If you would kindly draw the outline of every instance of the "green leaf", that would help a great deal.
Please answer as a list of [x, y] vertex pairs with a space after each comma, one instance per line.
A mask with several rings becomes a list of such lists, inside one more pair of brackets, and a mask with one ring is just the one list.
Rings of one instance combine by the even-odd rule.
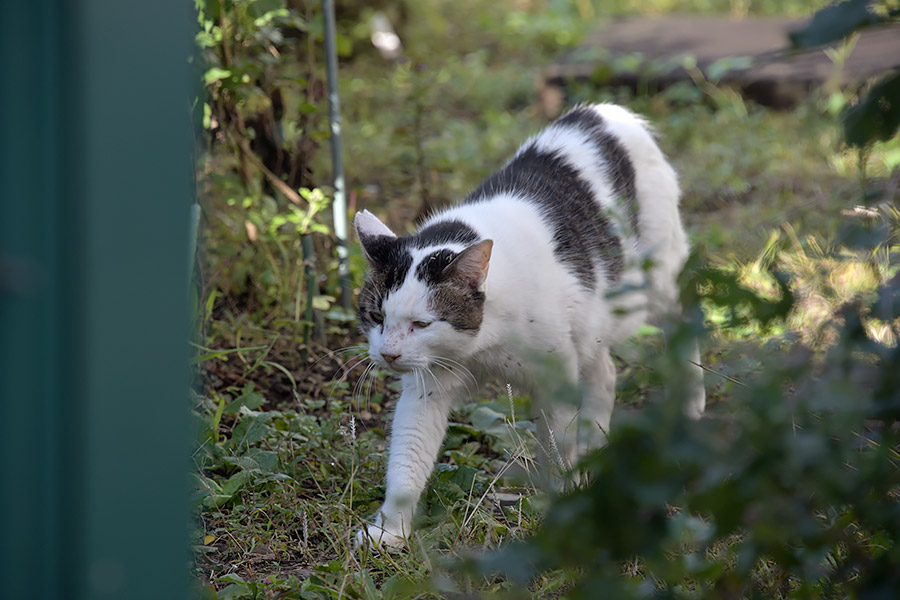
[[252, 474], [248, 471], [239, 471], [229, 478], [222, 487], [223, 496], [224, 495], [230, 498], [247, 484], [252, 478]]
[[250, 596], [250, 590], [246, 583], [236, 583], [230, 585], [218, 592], [217, 597], [220, 600], [236, 600]]
[[224, 412], [225, 402], [225, 397], [220, 397], [218, 402], [216, 411], [210, 424], [210, 432], [212, 435], [213, 440], [218, 440], [218, 428], [221, 421], [221, 418]]
[[900, 127], [900, 70], [885, 77], [874, 86], [858, 104], [846, 110], [843, 116], [844, 137], [848, 144], [858, 147], [863, 147], [875, 141], [885, 141], [891, 138]]
[[849, 0], [830, 5], [817, 12], [806, 28], [788, 33], [793, 46], [798, 49], [814, 47], [830, 43], [843, 38], [857, 29], [880, 22], [880, 18], [868, 9], [872, 0]]
[[250, 448], [240, 462], [243, 466], [243, 460], [253, 461], [255, 468], [266, 473], [276, 473], [278, 470], [278, 457], [275, 452], [264, 450], [257, 448]]
[[492, 428], [496, 423], [504, 423], [506, 416], [486, 406], [479, 406], [471, 415], [470, 420], [473, 426], [481, 432], [485, 432]]
[[332, 321], [343, 323], [349, 323], [354, 321], [358, 318], [355, 312], [349, 312], [345, 311], [341, 308], [337, 307], [325, 313], [325, 318]]
[[261, 407], [265, 402], [265, 398], [260, 394], [254, 390], [254, 386], [252, 382], [248, 382], [243, 389], [243, 393], [237, 398], [225, 406], [224, 410], [224, 414], [237, 415], [241, 406], [245, 406], [251, 410], [255, 410]]
[[212, 48], [217, 46], [218, 42], [213, 35], [207, 32], [202, 31], [196, 34], [195, 39], [196, 44], [201, 48]]
[[245, 448], [262, 440], [267, 436], [269, 429], [268, 425], [272, 418], [272, 415], [267, 413], [259, 413], [243, 416], [240, 421], [234, 429], [232, 436], [228, 443], [230, 447]]
[[401, 600], [407, 598], [413, 597], [417, 591], [420, 591], [414, 582], [410, 578], [395, 574], [385, 581], [382, 585], [381, 591], [383, 600]]
[[234, 353], [266, 349], [270, 347], [268, 345], [264, 345], [248, 347], [228, 349], [224, 350], [211, 350], [195, 344], [190, 345], [203, 350], [210, 350], [204, 354], [191, 359], [191, 364], [198, 364], [214, 358], [219, 358]]
[[255, 18], [259, 18], [264, 16], [268, 13], [285, 8], [285, 0], [255, 0], [249, 3], [248, 12]]
[[336, 48], [338, 56], [342, 58], [347, 58], [351, 56], [353, 52], [353, 42], [351, 38], [338, 32], [336, 39]]
[[210, 508], [215, 506], [217, 501], [223, 502], [227, 501], [228, 497], [223, 497], [221, 486], [214, 480], [197, 473], [193, 474], [194, 482], [191, 500], [195, 505], [200, 503]]
[[206, 19], [215, 20], [219, 19], [222, 7], [221, 4], [221, 0], [205, 0], [205, 2], [197, 2], [198, 6], [202, 6], [205, 5], [205, 9], [203, 10], [203, 14]]
[[435, 487], [445, 494], [450, 495], [467, 495], [475, 481], [478, 470], [470, 466], [461, 466], [451, 465], [444, 463], [439, 463], [436, 467]]
[[206, 71], [204, 75], [204, 82], [207, 86], [223, 79], [229, 78], [232, 74], [231, 70], [219, 68], [220, 67], [213, 67]]
[[299, 107], [300, 112], [305, 115], [309, 115], [318, 112], [319, 109], [317, 105], [307, 102], [301, 102]]
[[325, 311], [329, 309], [336, 300], [334, 297], [326, 295], [318, 295], [313, 298], [313, 307], [317, 310]]

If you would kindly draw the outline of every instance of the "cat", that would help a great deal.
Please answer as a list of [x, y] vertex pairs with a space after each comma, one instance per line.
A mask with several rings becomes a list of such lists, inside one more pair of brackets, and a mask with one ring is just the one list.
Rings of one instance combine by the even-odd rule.
[[[414, 511], [440, 450], [452, 406], [472, 393], [472, 384], [493, 377], [529, 392], [539, 406], [549, 406], [540, 425], [567, 464], [573, 464], [581, 454], [604, 443], [613, 409], [616, 372], [609, 346], [630, 337], [650, 317], [680, 314], [676, 279], [690, 251], [678, 210], [680, 192], [677, 177], [643, 118], [614, 104], [578, 105], [523, 144], [511, 161], [481, 184], [462, 203], [428, 218], [414, 235], [399, 237], [367, 210], [356, 213], [355, 228], [370, 270], [359, 299], [359, 321], [368, 341], [371, 362], [401, 377], [402, 391], [395, 411], [389, 450], [385, 501], [373, 520], [356, 533], [356, 541], [373, 547], [402, 548], [410, 531]], [[539, 375], [548, 358], [564, 381], [583, 390], [582, 406], [552, 405], [553, 385]], [[686, 361], [690, 391], [686, 414], [697, 419], [705, 408], [705, 394], [696, 346]]]

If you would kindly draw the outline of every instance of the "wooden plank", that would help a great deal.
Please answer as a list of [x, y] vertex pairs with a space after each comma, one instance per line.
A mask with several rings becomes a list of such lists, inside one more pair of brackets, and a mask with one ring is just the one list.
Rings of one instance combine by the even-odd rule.
[[[718, 17], [686, 16], [667, 16], [646, 18], [615, 20], [589, 37], [583, 45], [543, 72], [541, 96], [545, 111], [552, 115], [559, 110], [567, 82], [593, 80], [599, 85], [636, 85], [640, 83], [662, 88], [677, 81], [691, 80], [690, 73], [680, 66], [664, 72], [652, 69], [611, 71], [610, 65], [621, 64], [625, 56], [640, 57], [642, 66], [650, 63], [675, 65], [690, 55], [704, 73], [714, 63], [723, 59], [747, 57], [752, 61], [749, 67], [730, 71], [721, 81], [741, 89], [745, 95], [767, 106], [788, 107], [797, 103], [812, 89], [821, 85], [836, 73], [834, 63], [822, 49], [799, 53], [789, 50], [788, 32], [803, 27], [805, 20], [768, 18], [748, 18], [740, 20]], [[900, 24], [895, 23], [862, 30], [857, 43], [838, 76], [840, 84], [858, 83], [891, 69], [900, 68]]]

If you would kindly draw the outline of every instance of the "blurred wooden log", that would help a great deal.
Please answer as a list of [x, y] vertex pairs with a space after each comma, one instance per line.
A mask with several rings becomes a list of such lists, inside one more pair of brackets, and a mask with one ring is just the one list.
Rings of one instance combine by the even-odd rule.
[[[796, 53], [789, 48], [788, 33], [803, 26], [806, 20], [769, 18], [751, 18], [736, 20], [720, 17], [684, 16], [660, 17], [614, 20], [591, 36], [583, 45], [543, 71], [539, 78], [539, 100], [547, 116], [555, 116], [565, 103], [565, 90], [573, 82], [591, 82], [599, 87], [620, 85], [661, 89], [679, 81], [692, 81], [690, 72], [679, 65], [685, 57], [692, 57], [704, 74], [718, 61], [748, 57], [751, 66], [730, 70], [722, 76], [721, 82], [739, 89], [745, 96], [763, 105], [787, 109], [805, 98], [809, 91], [820, 86], [836, 74], [835, 64], [822, 49]], [[862, 30], [855, 46], [838, 74], [837, 84], [858, 83], [893, 68], [900, 68], [900, 24], [894, 23]], [[628, 69], [628, 56], [637, 67]], [[670, 65], [670, 69], [660, 69], [659, 65]]]

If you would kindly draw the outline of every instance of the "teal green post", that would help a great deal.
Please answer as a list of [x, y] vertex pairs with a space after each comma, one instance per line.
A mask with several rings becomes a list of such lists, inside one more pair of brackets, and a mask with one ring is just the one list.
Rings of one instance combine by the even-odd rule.
[[192, 200], [189, 108], [191, 97], [191, 3], [183, 0], [3, 0], [0, 7], [0, 409], [0, 596], [12, 599], [174, 599], [187, 597], [189, 555], [187, 549], [188, 400], [187, 345], [187, 252], [189, 211]]

